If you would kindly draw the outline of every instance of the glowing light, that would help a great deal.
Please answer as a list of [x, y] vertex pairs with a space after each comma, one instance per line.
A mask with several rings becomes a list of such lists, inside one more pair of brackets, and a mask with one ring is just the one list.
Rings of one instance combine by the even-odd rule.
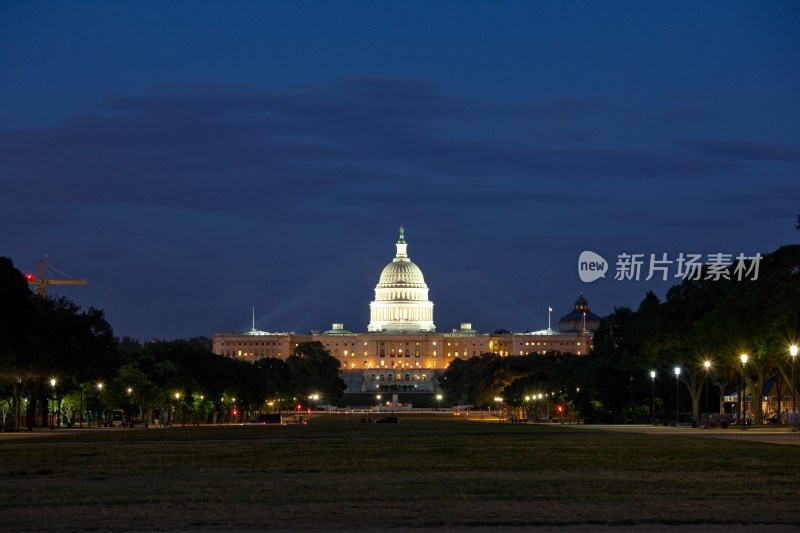
[[741, 360], [743, 365], [747, 363], [748, 359], [748, 355], [746, 354], [742, 354], [741, 356]]

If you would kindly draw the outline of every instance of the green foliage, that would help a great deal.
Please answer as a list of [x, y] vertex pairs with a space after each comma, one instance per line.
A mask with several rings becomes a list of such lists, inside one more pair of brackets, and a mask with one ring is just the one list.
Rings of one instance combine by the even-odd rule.
[[[440, 378], [440, 386], [449, 399], [484, 406], [490, 405], [495, 396], [502, 396], [509, 405], [524, 407], [524, 396], [547, 390], [552, 398], [571, 403], [589, 421], [643, 421], [649, 419], [652, 397], [656, 400], [656, 417], [675, 417], [676, 400], [690, 398], [695, 419], [699, 416], [700, 396], [707, 382], [719, 384], [719, 394], [729, 393], [742, 369], [739, 357], [742, 352], [751, 356], [745, 369], [749, 390], [760, 390], [768, 378], [779, 370], [786, 376], [788, 346], [800, 338], [800, 245], [781, 247], [762, 259], [758, 279], [736, 280], [732, 267], [726, 280], [685, 280], [670, 289], [663, 302], [652, 292], [647, 293], [636, 311], [620, 307], [604, 318], [594, 336], [592, 352], [584, 357], [553, 353], [520, 357], [501, 357], [488, 353], [466, 360], [454, 360]], [[677, 384], [673, 369], [676, 365], [682, 369]], [[703, 365], [705, 359], [714, 365], [708, 372]], [[650, 376], [651, 369], [658, 373], [655, 382]], [[760, 402], [756, 402], [753, 409], [759, 414]]]
[[321, 342], [308, 342], [299, 344], [295, 349], [292, 355], [288, 357], [286, 361], [293, 391], [296, 396], [306, 398], [312, 394], [318, 394], [324, 399], [330, 400], [341, 397], [346, 386], [339, 376], [340, 362], [327, 351]]

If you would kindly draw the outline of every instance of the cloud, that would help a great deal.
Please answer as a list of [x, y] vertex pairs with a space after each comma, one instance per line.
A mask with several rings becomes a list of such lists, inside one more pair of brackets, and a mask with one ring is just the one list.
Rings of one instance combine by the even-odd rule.
[[570, 203], [576, 195], [564, 191], [575, 183], [610, 178], [648, 180], [700, 178], [741, 173], [750, 160], [796, 161], [797, 149], [741, 142], [683, 141], [689, 152], [656, 152], [631, 146], [615, 147], [590, 141], [603, 136], [588, 132], [557, 139], [494, 134], [484, 129], [485, 120], [494, 120], [494, 131], [503, 131], [508, 112], [489, 119], [493, 108], [514, 108], [514, 121], [532, 123], [610, 111], [602, 104], [578, 101], [533, 102], [501, 106], [464, 101], [443, 93], [427, 83], [395, 78], [349, 78], [292, 92], [260, 91], [221, 86], [185, 86], [147, 95], [109, 97], [100, 112], [76, 114], [52, 127], [0, 131], [0, 167], [8, 187], [0, 205], [10, 209], [36, 187], [41, 217], [70, 217], [84, 205], [126, 202], [239, 213], [266, 213], [275, 218], [291, 216], [306, 207], [355, 203], [389, 198], [426, 201], [425, 195], [450, 195], [454, 200], [485, 205]]
[[744, 140], [683, 140], [680, 144], [702, 155], [729, 160], [740, 161], [759, 161], [800, 162], [800, 148], [784, 145], [774, 145]]

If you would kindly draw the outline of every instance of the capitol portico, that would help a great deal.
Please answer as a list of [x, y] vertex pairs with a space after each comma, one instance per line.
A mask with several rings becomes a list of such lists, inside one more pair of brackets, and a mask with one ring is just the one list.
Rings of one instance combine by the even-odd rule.
[[217, 333], [213, 335], [212, 349], [215, 354], [252, 362], [265, 357], [287, 358], [299, 343], [318, 341], [341, 363], [342, 377], [347, 385], [347, 392], [384, 391], [430, 392], [438, 389], [434, 377], [456, 359], [464, 359], [484, 353], [493, 353], [503, 356], [559, 351], [584, 355], [590, 350], [592, 335], [600, 318], [588, 310], [588, 303], [582, 295], [576, 301], [574, 310], [559, 321], [559, 330], [550, 329], [517, 333], [502, 332], [481, 333], [473, 329], [471, 323], [464, 323], [449, 333], [436, 333], [433, 318], [433, 304], [429, 299], [428, 288], [421, 270], [408, 256], [404, 230], [401, 226], [394, 259], [383, 269], [375, 289], [375, 298], [370, 304], [370, 321], [365, 334], [346, 330], [342, 323], [335, 323], [329, 331], [303, 334], [291, 332], [268, 332], [255, 329], [234, 333]]

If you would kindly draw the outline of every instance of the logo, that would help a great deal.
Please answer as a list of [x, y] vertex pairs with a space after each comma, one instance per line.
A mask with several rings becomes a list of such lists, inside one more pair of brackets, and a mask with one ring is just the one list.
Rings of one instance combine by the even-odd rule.
[[[617, 255], [613, 279], [617, 281], [648, 281], [652, 279], [667, 281], [671, 278], [685, 280], [734, 280], [738, 281], [747, 280], [756, 281], [759, 277], [760, 264], [762, 257], [760, 253], [749, 256], [744, 253], [735, 254], [719, 252], [706, 254], [682, 252], [676, 255], [667, 253], [632, 253], [624, 252]], [[582, 282], [589, 283], [605, 277], [610, 268], [608, 262], [600, 255], [591, 251], [582, 251], [578, 261], [578, 273]]]
[[603, 257], [596, 253], [591, 251], [583, 251], [580, 255], [578, 261], [578, 273], [581, 281], [588, 283], [604, 277], [608, 269], [608, 263]]

